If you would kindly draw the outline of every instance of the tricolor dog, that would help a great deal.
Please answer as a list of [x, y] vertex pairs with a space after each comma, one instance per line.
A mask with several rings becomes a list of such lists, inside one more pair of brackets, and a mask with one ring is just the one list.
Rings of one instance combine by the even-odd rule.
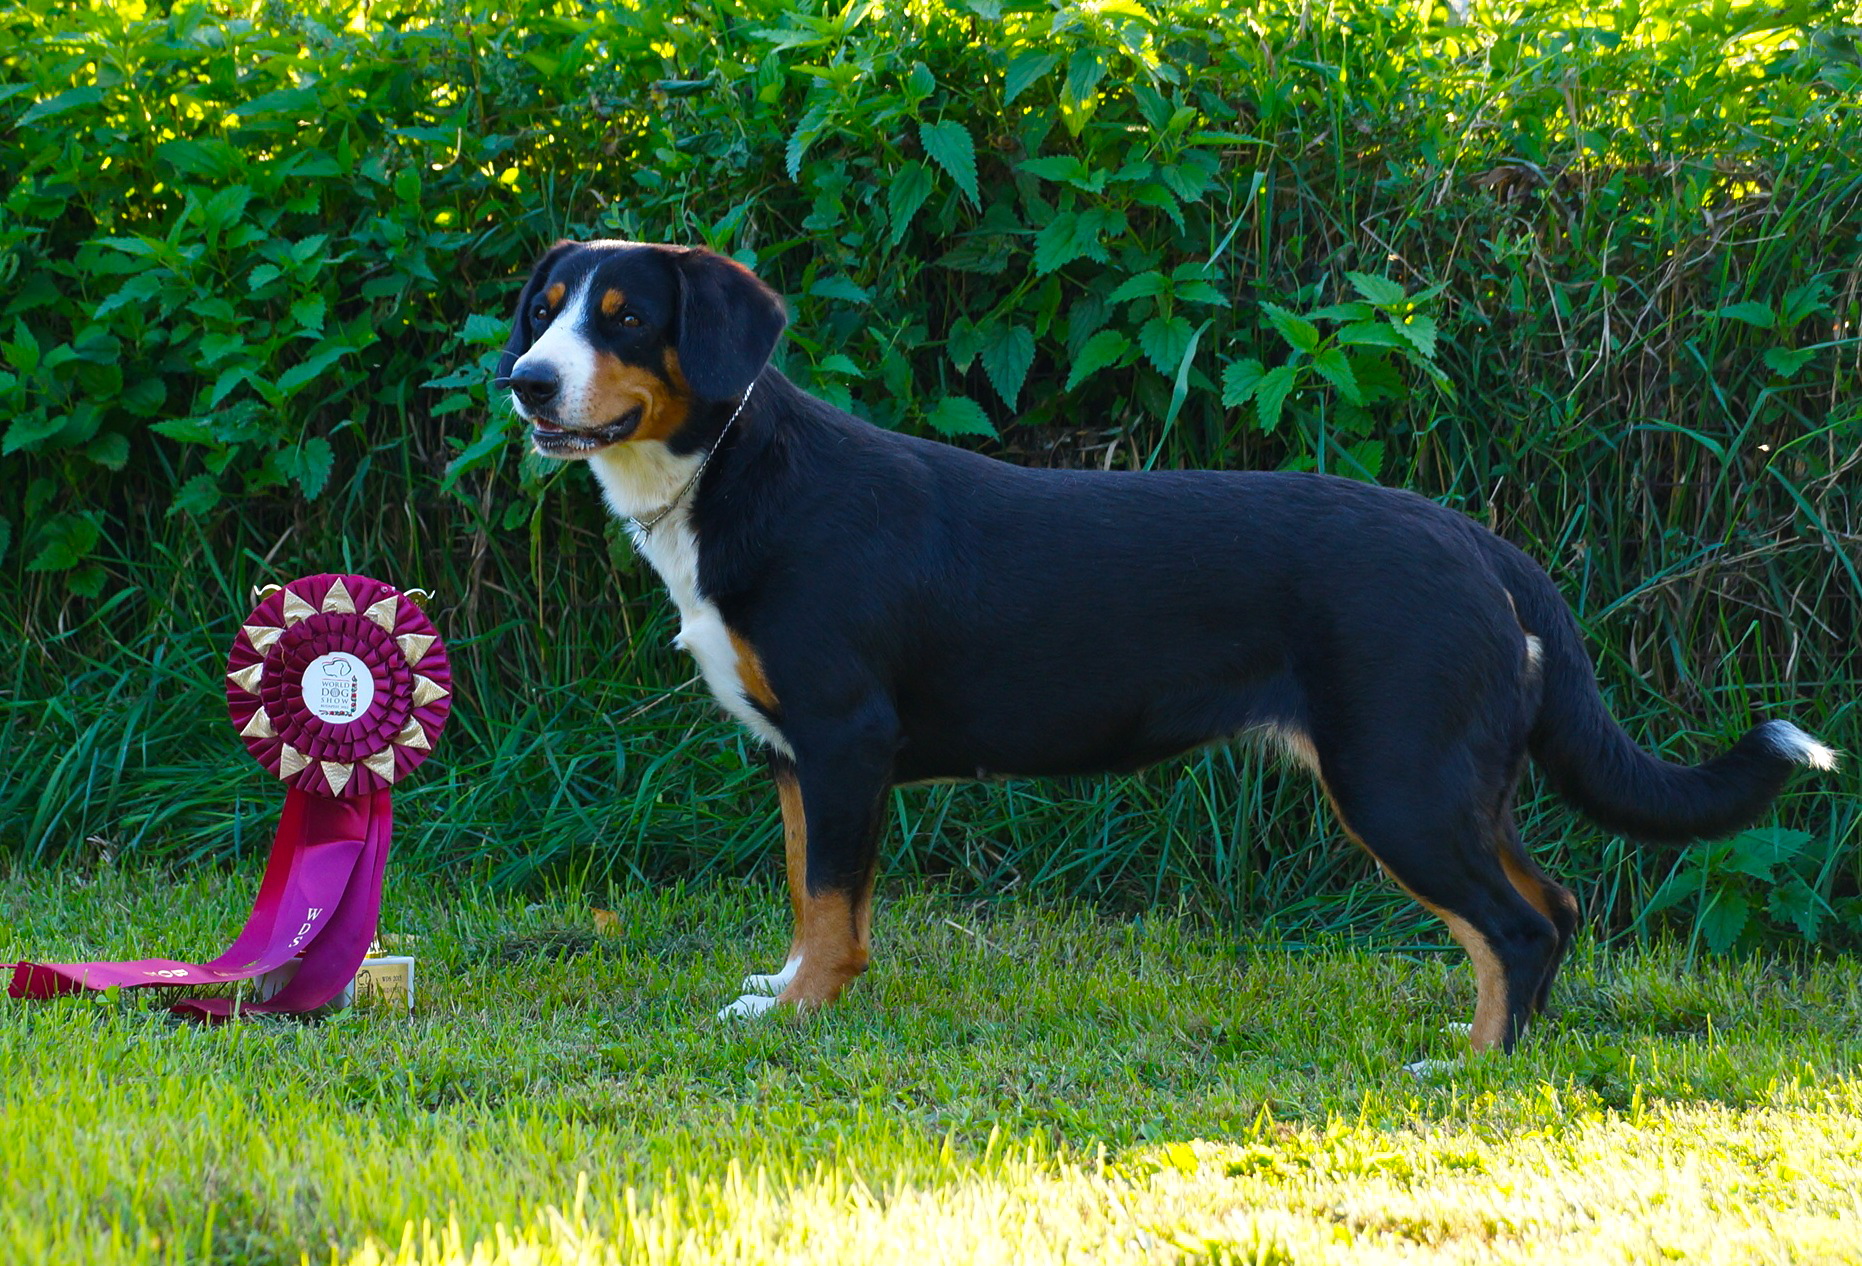
[[604, 241], [555, 246], [523, 289], [502, 377], [541, 454], [586, 461], [679, 609], [681, 645], [695, 657], [711, 693], [767, 748], [781, 804], [795, 932], [787, 961], [774, 975], [750, 977], [726, 1015], [830, 1003], [866, 967], [877, 842], [889, 788], [934, 780], [1126, 772], [1207, 745], [1254, 734], [1273, 741], [1319, 777], [1346, 833], [1449, 929], [1473, 961], [1478, 987], [1472, 1046], [1511, 1048], [1544, 1001], [1578, 921], [1577, 903], [1523, 849], [1511, 809], [1528, 755], [1566, 798], [1600, 824], [1633, 837], [1677, 842], [1732, 833], [1763, 814], [1795, 764], [1830, 770], [1836, 755], [1785, 720], [1762, 722], [1719, 757], [1690, 768], [1642, 752], [1606, 712], [1577, 627], [1546, 573], [1523, 553], [1465, 517], [1412, 494], [1309, 473], [1036, 471], [872, 426], [800, 391], [768, 363], [787, 319], [779, 296], [743, 266], [708, 250]]

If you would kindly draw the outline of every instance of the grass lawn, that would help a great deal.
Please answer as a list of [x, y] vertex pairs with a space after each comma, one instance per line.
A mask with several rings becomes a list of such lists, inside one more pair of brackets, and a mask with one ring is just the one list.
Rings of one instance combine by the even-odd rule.
[[[874, 968], [831, 1013], [799, 1020], [717, 1021], [744, 971], [773, 969], [787, 943], [787, 900], [757, 884], [612, 898], [618, 925], [597, 938], [588, 906], [394, 888], [383, 927], [415, 941], [423, 995], [416, 1019], [359, 1009], [320, 1024], [254, 1024], [211, 1030], [170, 1023], [149, 996], [0, 1004], [0, 1262], [547, 1263], [630, 1261], [941, 1261], [1862, 1260], [1862, 972], [1854, 960], [1684, 964], [1676, 952], [1580, 948], [1555, 996], [1555, 1013], [1512, 1059], [1481, 1058], [1426, 1086], [1398, 1070], [1405, 1061], [1454, 1053], [1443, 1025], [1469, 1017], [1473, 981], [1460, 955], [1238, 944], [1193, 919], [1159, 915], [1129, 921], [1011, 901], [980, 908], [922, 894], [881, 899]], [[215, 953], [238, 925], [254, 874], [33, 873], [0, 886], [0, 958]]]

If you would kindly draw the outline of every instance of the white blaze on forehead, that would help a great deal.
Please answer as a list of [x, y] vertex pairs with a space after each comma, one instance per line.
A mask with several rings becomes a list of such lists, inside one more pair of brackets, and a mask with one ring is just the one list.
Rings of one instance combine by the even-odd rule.
[[568, 428], [601, 426], [615, 419], [590, 416], [597, 367], [596, 352], [587, 335], [587, 310], [595, 279], [592, 271], [581, 280], [556, 311], [546, 329], [514, 363], [511, 374], [532, 368], [551, 372], [561, 385], [551, 413], [555, 421]]

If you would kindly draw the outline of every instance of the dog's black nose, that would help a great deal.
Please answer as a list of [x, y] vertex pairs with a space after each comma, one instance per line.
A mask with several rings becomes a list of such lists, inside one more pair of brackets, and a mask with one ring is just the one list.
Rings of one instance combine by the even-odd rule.
[[518, 366], [505, 382], [527, 408], [537, 409], [547, 405], [556, 397], [560, 389], [560, 382], [553, 370], [546, 365]]

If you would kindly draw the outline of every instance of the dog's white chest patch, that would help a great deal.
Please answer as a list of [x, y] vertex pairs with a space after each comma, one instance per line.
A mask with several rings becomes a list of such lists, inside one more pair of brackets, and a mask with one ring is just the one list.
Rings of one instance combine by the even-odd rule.
[[[682, 621], [674, 644], [692, 655], [710, 692], [726, 711], [767, 744], [786, 755], [794, 755], [782, 733], [752, 702], [742, 672], [737, 649], [719, 609], [703, 595], [699, 582], [699, 544], [684, 504], [661, 519], [650, 533], [635, 532], [635, 544], [666, 585]], [[643, 498], [637, 485], [639, 471], [625, 471], [598, 460], [592, 464], [614, 510], [624, 517], [653, 511], [650, 496]], [[675, 496], [690, 472], [686, 472], [665, 492], [668, 499]]]

